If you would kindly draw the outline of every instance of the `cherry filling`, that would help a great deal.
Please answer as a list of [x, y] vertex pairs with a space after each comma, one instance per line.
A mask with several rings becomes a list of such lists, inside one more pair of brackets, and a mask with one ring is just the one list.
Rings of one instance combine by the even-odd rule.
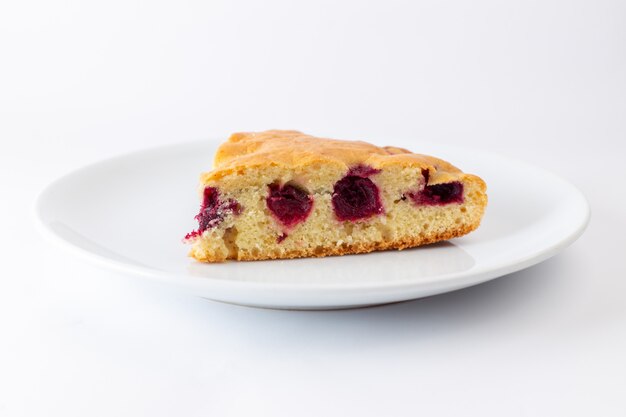
[[291, 227], [305, 220], [309, 215], [313, 206], [313, 198], [305, 190], [290, 184], [280, 186], [277, 184], [271, 184], [269, 187], [269, 194], [266, 200], [268, 208], [279, 222], [286, 227]]
[[337, 218], [342, 221], [348, 220], [352, 221], [369, 217], [383, 213], [383, 207], [380, 199], [378, 187], [368, 178], [355, 175], [348, 175], [335, 184], [332, 196], [332, 204]]
[[221, 200], [220, 198], [218, 189], [214, 187], [205, 187], [203, 195], [203, 201], [201, 205], [200, 211], [195, 217], [199, 224], [198, 229], [186, 234], [185, 239], [193, 238], [199, 236], [206, 230], [217, 226], [223, 221], [225, 216], [231, 213], [237, 214], [241, 214], [241, 207], [238, 202], [233, 199]]
[[454, 182], [431, 185], [426, 185], [423, 190], [408, 195], [419, 205], [444, 205], [452, 203], [463, 203], [463, 192], [464, 188], [461, 182], [456, 181]]

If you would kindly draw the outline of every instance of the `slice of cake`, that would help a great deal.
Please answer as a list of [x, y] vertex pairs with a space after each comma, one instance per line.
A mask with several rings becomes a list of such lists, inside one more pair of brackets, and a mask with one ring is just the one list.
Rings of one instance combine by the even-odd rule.
[[229, 259], [254, 260], [353, 254], [379, 250], [408, 248], [465, 235], [479, 226], [487, 202], [486, 185], [479, 177], [464, 173], [445, 161], [394, 147], [379, 147], [363, 142], [316, 138], [296, 131], [273, 130], [259, 133], [236, 133], [220, 146], [215, 156], [214, 169], [201, 175], [200, 187], [202, 202], [197, 218], [199, 227], [184, 238], [192, 245], [190, 255], [200, 261], [217, 262]]

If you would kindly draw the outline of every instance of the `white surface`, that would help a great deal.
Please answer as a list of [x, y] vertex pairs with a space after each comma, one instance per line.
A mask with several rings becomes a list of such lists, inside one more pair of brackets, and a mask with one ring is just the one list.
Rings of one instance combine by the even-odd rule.
[[[626, 261], [624, 162], [626, 131], [626, 5], [622, 1], [464, 2], [277, 2], [140, 2], [72, 3], [34, 1], [4, 2], [0, 7], [0, 186], [0, 250], [0, 416], [207, 416], [334, 416], [428, 415], [461, 416], [624, 416], [626, 408]], [[46, 244], [33, 230], [29, 210], [38, 192], [53, 178], [105, 157], [154, 145], [225, 135], [234, 129], [299, 128], [310, 133], [347, 138], [408, 137], [486, 149], [546, 168], [582, 189], [594, 212], [586, 234], [561, 254], [533, 268], [473, 288], [417, 301], [363, 310], [318, 313], [258, 310], [216, 303], [170, 293], [169, 288], [102, 271]]]
[[[488, 212], [479, 230], [465, 237], [417, 249], [382, 252], [353, 256], [256, 262], [229, 262], [218, 264], [201, 264], [185, 256], [188, 249], [181, 242], [184, 220], [197, 211], [198, 202], [191, 190], [196, 187], [198, 173], [206, 169], [206, 159], [215, 153], [220, 142], [208, 140], [145, 150], [106, 160], [80, 169], [53, 182], [38, 197], [35, 207], [35, 220], [41, 232], [53, 242], [76, 254], [114, 271], [147, 277], [180, 288], [201, 297], [248, 306], [290, 309], [338, 309], [411, 300], [464, 288], [534, 265], [554, 255], [577, 239], [586, 227], [589, 217], [588, 202], [576, 188], [547, 171], [507, 158], [466, 148], [426, 144], [419, 145], [421, 151], [451, 161], [461, 167], [475, 167], [476, 171], [489, 185], [490, 204]], [[196, 226], [188, 224], [187, 231]]]

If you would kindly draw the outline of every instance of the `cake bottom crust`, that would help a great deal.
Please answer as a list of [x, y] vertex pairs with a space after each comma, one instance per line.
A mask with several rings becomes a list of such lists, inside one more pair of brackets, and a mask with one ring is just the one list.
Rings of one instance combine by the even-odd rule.
[[[228, 260], [252, 261], [256, 260], [289, 259], [308, 257], [320, 257], [367, 253], [375, 251], [394, 250], [401, 250], [425, 245], [462, 236], [471, 232], [479, 226], [479, 223], [468, 225], [462, 225], [458, 228], [440, 233], [421, 234], [392, 241], [383, 241], [334, 245], [336, 246], [321, 246], [311, 249], [280, 252], [266, 251], [253, 255], [247, 252], [239, 252], [236, 257], [227, 257]], [[222, 262], [225, 260], [223, 256], [212, 257], [208, 252], [203, 255], [193, 251], [189, 254], [200, 261], [209, 262]]]

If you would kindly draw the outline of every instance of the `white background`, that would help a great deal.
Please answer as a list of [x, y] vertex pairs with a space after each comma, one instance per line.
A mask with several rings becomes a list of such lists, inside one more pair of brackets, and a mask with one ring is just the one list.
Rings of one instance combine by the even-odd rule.
[[[626, 112], [626, 3], [619, 1], [263, 1], [89, 2], [24, 0], [0, 5], [0, 292], [0, 416], [389, 416], [393, 415], [558, 416], [626, 416], [626, 271], [625, 170]], [[98, 269], [48, 245], [33, 230], [29, 211], [38, 192], [52, 179], [101, 158], [156, 145], [205, 138], [223, 138], [232, 131], [290, 127], [314, 134], [349, 139], [388, 137], [389, 144], [411, 147], [410, 138], [488, 149], [550, 169], [582, 189], [592, 205], [592, 221], [585, 235], [563, 253], [533, 268], [469, 289], [417, 301], [369, 309], [317, 313], [261, 310], [225, 305], [172, 293], [168, 288]]]

